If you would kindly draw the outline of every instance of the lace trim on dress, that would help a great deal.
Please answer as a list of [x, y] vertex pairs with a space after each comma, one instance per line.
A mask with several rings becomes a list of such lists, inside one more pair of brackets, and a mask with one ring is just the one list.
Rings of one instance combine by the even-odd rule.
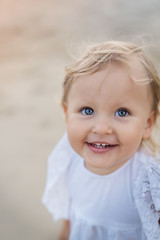
[[160, 239], [160, 164], [153, 159], [152, 157], [148, 157], [147, 161], [141, 168], [138, 176], [135, 183], [134, 195], [135, 203], [146, 235], [148, 240], [156, 240]]

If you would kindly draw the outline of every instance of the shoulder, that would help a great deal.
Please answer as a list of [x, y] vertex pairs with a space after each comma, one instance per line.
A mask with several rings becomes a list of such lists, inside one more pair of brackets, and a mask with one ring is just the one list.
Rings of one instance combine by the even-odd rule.
[[60, 171], [66, 169], [71, 163], [77, 155], [77, 154], [72, 148], [70, 145], [68, 138], [66, 133], [65, 133], [60, 140], [56, 145], [50, 155], [48, 159], [48, 168], [51, 170], [56, 169], [56, 171]]
[[77, 155], [73, 150], [70, 145], [68, 139], [67, 134], [64, 134], [64, 135], [57, 144], [50, 155], [48, 159], [47, 175], [46, 184], [42, 200], [43, 204], [46, 206], [53, 216], [54, 219], [57, 220], [60, 218], [63, 218], [68, 219], [70, 202], [68, 188], [66, 178], [67, 180], [67, 175], [69, 167], [70, 167]]
[[160, 216], [160, 168], [159, 157], [156, 157], [156, 159], [153, 157], [140, 152], [138, 155], [139, 155], [139, 159], [141, 163], [141, 167], [140, 168], [135, 182], [134, 193], [134, 197], [135, 205], [138, 211], [145, 232], [147, 237], [147, 239], [151, 240], [158, 239], [157, 237], [160, 236], [160, 226], [159, 222]]
[[[155, 157], [148, 155], [142, 152], [139, 152], [137, 156], [139, 161], [141, 162], [139, 170], [135, 183], [135, 189], [140, 191], [144, 188], [148, 187], [150, 191], [153, 195], [153, 191], [158, 190], [160, 190], [160, 158], [159, 156]], [[160, 205], [160, 200], [159, 203]], [[159, 207], [160, 209], [160, 206]]]

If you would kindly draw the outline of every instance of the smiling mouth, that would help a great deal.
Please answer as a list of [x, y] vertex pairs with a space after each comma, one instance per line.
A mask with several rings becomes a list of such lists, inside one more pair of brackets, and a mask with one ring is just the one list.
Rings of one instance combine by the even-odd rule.
[[98, 149], [107, 149], [112, 148], [117, 146], [117, 144], [113, 144], [99, 143], [87, 143], [90, 147]]

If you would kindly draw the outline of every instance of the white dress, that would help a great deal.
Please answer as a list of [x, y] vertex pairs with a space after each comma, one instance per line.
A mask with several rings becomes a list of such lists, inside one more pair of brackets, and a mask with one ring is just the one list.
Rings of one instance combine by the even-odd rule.
[[71, 227], [70, 240], [156, 240], [160, 240], [160, 164], [151, 157], [139, 151], [125, 164], [113, 173], [106, 175], [98, 175], [93, 173], [86, 169], [82, 158], [74, 152], [70, 146], [66, 135], [64, 135], [53, 151], [49, 158], [47, 180], [45, 190], [42, 201], [53, 215], [54, 221], [62, 218], [71, 220]]

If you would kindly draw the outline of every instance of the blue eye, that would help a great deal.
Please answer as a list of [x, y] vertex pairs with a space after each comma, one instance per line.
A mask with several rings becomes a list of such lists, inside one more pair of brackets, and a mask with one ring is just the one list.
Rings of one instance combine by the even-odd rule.
[[94, 115], [94, 110], [92, 108], [86, 107], [81, 110], [81, 111], [83, 115]]
[[129, 111], [128, 111], [125, 109], [120, 109], [116, 111], [115, 116], [121, 117], [125, 117], [129, 115], [130, 114]]

